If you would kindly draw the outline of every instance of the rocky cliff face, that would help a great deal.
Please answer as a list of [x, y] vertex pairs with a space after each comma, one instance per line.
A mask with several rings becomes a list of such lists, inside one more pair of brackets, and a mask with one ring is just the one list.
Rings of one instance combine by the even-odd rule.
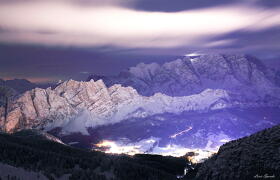
[[87, 79], [103, 79], [106, 85], [110, 86], [117, 83], [126, 86], [130, 86], [134, 88], [142, 95], [149, 96], [159, 92], [171, 96], [182, 96], [189, 95], [200, 92], [207, 88], [216, 89], [224, 89], [243, 95], [239, 97], [237, 95], [238, 100], [246, 102], [251, 101], [261, 101], [266, 102], [279, 97], [279, 82], [280, 78], [279, 73], [266, 67], [257, 59], [246, 55], [223, 55], [216, 54], [212, 55], [204, 55], [193, 57], [187, 57], [166, 63], [162, 65], [156, 63], [148, 64], [139, 63], [136, 67], [131, 67], [128, 71], [122, 72], [119, 76], [113, 77], [96, 76], [92, 75]]
[[8, 133], [16, 130], [30, 128], [42, 128], [46, 130], [50, 130], [56, 127], [62, 127], [65, 133], [74, 132], [80, 132], [87, 134], [87, 127], [93, 127], [116, 123], [132, 117], [136, 118], [140, 118], [163, 113], [173, 113], [178, 114], [184, 111], [205, 111], [225, 108], [239, 104], [235, 102], [233, 103], [229, 94], [224, 90], [214, 90], [208, 89], [199, 94], [189, 96], [177, 97], [171, 97], [158, 93], [150, 97], [145, 97], [138, 94], [136, 90], [130, 87], [123, 87], [120, 85], [114, 85], [110, 87], [106, 87], [102, 80], [85, 82], [81, 82], [70, 80], [61, 84], [52, 90], [51, 88], [45, 89], [36, 88], [25, 93], [11, 104], [6, 120], [2, 112], [1, 117], [1, 122], [4, 128]]
[[279, 179], [280, 175], [280, 127], [279, 125], [272, 128], [268, 129], [262, 131], [247, 137], [230, 142], [220, 147], [218, 153], [206, 161], [199, 167], [198, 172], [196, 176], [197, 179], [214, 179], [212, 180], [221, 179]]

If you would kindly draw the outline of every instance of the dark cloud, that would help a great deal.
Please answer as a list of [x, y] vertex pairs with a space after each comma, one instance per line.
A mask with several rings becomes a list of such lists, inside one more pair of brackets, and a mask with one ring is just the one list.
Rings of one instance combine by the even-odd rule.
[[275, 68], [280, 67], [280, 28], [273, 28], [255, 32], [238, 31], [222, 35], [218, 37], [208, 39], [209, 42], [218, 42], [230, 39], [233, 43], [209, 47], [189, 46], [191, 45], [169, 48], [127, 48], [112, 46], [105, 46], [92, 48], [88, 48], [66, 47], [68, 48], [45, 46], [10, 45], [4, 44], [0, 45], [0, 77], [15, 77], [19, 78], [38, 77], [48, 77], [56, 80], [74, 78], [72, 79], [85, 80], [89, 73], [104, 75], [108, 75], [117, 74], [124, 69], [142, 62], [146, 63], [155, 62], [161, 63], [172, 60], [185, 54], [198, 51], [206, 53], [243, 53], [253, 55], [272, 64]]
[[[89, 73], [104, 75], [110, 75], [117, 74], [121, 71], [140, 62], [148, 63], [152, 61], [156, 61], [160, 63], [174, 58], [176, 56], [168, 55], [146, 55], [140, 51], [134, 52], [123, 50], [116, 48], [96, 48], [85, 49], [75, 48], [48, 47], [38, 46], [16, 45], [2, 45], [0, 47], [0, 78], [10, 77], [21, 78], [39, 77], [44, 78], [48, 77], [52, 80], [67, 79], [71, 78], [81, 80], [85, 80]], [[82, 72], [89, 72], [87, 73], [80, 73]]]
[[265, 7], [272, 8], [276, 8], [280, 7], [280, 1], [278, 0], [255, 0], [255, 3], [258, 5]]
[[[50, 1], [37, 0], [45, 3], [35, 5], [31, 3], [28, 7], [22, 7], [22, 12], [18, 12], [18, 8], [9, 7], [14, 13], [6, 9], [5, 18], [1, 17], [0, 36], [1, 41], [0, 50], [0, 77], [11, 78], [11, 77], [50, 80], [68, 79], [70, 78], [82, 80], [90, 73], [102, 75], [108, 75], [117, 74], [122, 70], [141, 62], [147, 63], [152, 62], [162, 63], [191, 52], [224, 53], [234, 52], [250, 54], [254, 55], [265, 60], [273, 60], [274, 65], [280, 64], [280, 29], [277, 17], [277, 12], [280, 4], [280, 0], [252, 0], [246, 1], [218, 0], [214, 1], [204, 0], [122, 0], [60, 0], [52, 2], [64, 2], [58, 7]], [[25, 2], [35, 2], [35, 0], [10, 0], [5, 3]], [[107, 14], [112, 12], [106, 5], [116, 6], [116, 15]], [[96, 5], [104, 5], [99, 14], [94, 14]], [[135, 10], [148, 11], [162, 11], [171, 13], [162, 13], [140, 12]], [[46, 5], [55, 12], [50, 18], [49, 12], [44, 5]], [[98, 21], [93, 23], [97, 16], [107, 21]], [[90, 13], [92, 21], [84, 21]], [[241, 7], [236, 5], [244, 2], [246, 9]], [[21, 20], [29, 13], [29, 18], [25, 17], [27, 24]], [[87, 15], [82, 7], [89, 7]], [[65, 10], [66, 14], [61, 14], [61, 10]], [[191, 15], [187, 10], [194, 10]], [[273, 13], [273, 20], [268, 16]], [[121, 14], [117, 20], [113, 18]], [[137, 17], [138, 21], [132, 18], [131, 17]], [[72, 8], [69, 9], [69, 1]], [[229, 9], [225, 11], [225, 5]], [[215, 10], [209, 7], [217, 7]], [[236, 13], [239, 7], [241, 11]], [[198, 9], [206, 8], [202, 11]], [[186, 12], [174, 13], [178, 11]], [[118, 23], [123, 23], [120, 27]], [[46, 11], [40, 11], [38, 8]]]
[[219, 47], [219, 48], [224, 49], [230, 49], [231, 51], [235, 49], [235, 50], [248, 53], [261, 54], [268, 54], [270, 53], [275, 55], [280, 56], [280, 27], [273, 27], [275, 28], [271, 28], [263, 30], [252, 32], [241, 30], [221, 35], [215, 38], [211, 39], [213, 41], [218, 41], [227, 39], [231, 39], [235, 41], [231, 44]]
[[167, 0], [137, 0], [134, 6], [136, 8], [135, 9], [147, 11], [156, 11], [173, 12], [186, 10], [203, 8], [212, 7], [216, 6], [232, 4], [234, 2], [231, 0], [217, 0], [213, 1], [205, 0], [173, 0], [175, 1]]

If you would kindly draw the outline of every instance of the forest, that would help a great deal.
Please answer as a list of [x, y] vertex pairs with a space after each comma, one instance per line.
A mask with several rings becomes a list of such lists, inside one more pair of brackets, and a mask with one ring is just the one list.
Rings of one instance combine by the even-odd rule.
[[[186, 165], [187, 161], [185, 158], [179, 158], [168, 156], [141, 154], [133, 156], [123, 155], [116, 155], [106, 154], [102, 152], [90, 150], [80, 149], [72, 147], [41, 138], [20, 136], [1, 133], [0, 136], [0, 162], [11, 165], [15, 167], [21, 167], [27, 170], [38, 172], [41, 172], [50, 180], [56, 179], [66, 174], [70, 174], [69, 179], [83, 179], [106, 180], [157, 180], [171, 180], [176, 179], [176, 175], [182, 174]], [[17, 179], [17, 177], [11, 177], [11, 179]]]

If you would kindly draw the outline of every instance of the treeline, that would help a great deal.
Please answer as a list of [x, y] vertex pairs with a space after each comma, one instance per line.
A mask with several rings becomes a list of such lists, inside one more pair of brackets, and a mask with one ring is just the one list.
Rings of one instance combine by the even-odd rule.
[[62, 176], [66, 174], [70, 174], [69, 179], [76, 179], [113, 180], [169, 180], [176, 179], [176, 175], [182, 173], [186, 163], [186, 160], [182, 158], [166, 157], [154, 155], [137, 155], [132, 157], [124, 155], [109, 155], [101, 152], [79, 149], [46, 140], [42, 140], [37, 138], [23, 138], [6, 134], [0, 134], [0, 162], [11, 165], [15, 167], [22, 167], [24, 169], [42, 173], [51, 180]]
[[199, 167], [195, 178], [204, 180], [209, 179], [217, 180], [222, 179], [240, 179], [244, 180], [251, 179], [280, 179], [280, 125], [279, 125], [261, 131], [246, 137], [237, 140], [231, 141], [221, 146], [217, 154], [208, 159], [203, 163]]

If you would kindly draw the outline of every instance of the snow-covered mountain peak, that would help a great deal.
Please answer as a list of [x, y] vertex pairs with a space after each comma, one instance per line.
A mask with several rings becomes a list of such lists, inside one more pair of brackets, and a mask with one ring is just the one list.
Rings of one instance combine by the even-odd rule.
[[184, 111], [207, 111], [213, 109], [231, 107], [230, 98], [225, 90], [212, 90], [208, 89], [201, 93], [189, 96], [177, 97], [172, 97], [159, 93], [149, 97], [139, 95], [136, 90], [131, 87], [124, 87], [118, 84], [114, 85], [110, 87], [106, 87], [102, 80], [85, 82], [81, 82], [70, 80], [61, 84], [54, 89], [44, 89], [36, 88], [25, 93], [15, 101], [13, 103], [6, 119], [1, 113], [1, 123], [5, 122], [4, 125], [7, 131], [36, 127], [45, 128], [48, 130], [58, 127], [63, 127], [65, 132], [74, 132], [78, 131], [86, 134], [86, 128], [115, 123], [134, 117], [147, 117], [155, 114], [170, 113], [180, 113]]
[[272, 98], [279, 99], [280, 87], [279, 88], [280, 76], [276, 71], [268, 68], [259, 60], [250, 56], [242, 54], [203, 54], [195, 57], [186, 56], [160, 65], [156, 63], [147, 64], [141, 63], [125, 72], [118, 76], [104, 76], [102, 77], [92, 76], [95, 80], [101, 78], [107, 86], [111, 86], [115, 84], [121, 84], [125, 86], [130, 86], [137, 90], [139, 94], [146, 96], [150, 96], [156, 93], [160, 93], [172, 96], [185, 96], [199, 93], [208, 88], [213, 89], [224, 89], [240, 95], [244, 101], [259, 102], [266, 101], [265, 98]]
[[129, 70], [130, 73], [139, 78], [145, 78], [154, 76], [156, 74], [160, 67], [160, 65], [156, 63], [147, 64], [143, 63], [141, 63], [139, 64], [134, 67], [130, 67]]

